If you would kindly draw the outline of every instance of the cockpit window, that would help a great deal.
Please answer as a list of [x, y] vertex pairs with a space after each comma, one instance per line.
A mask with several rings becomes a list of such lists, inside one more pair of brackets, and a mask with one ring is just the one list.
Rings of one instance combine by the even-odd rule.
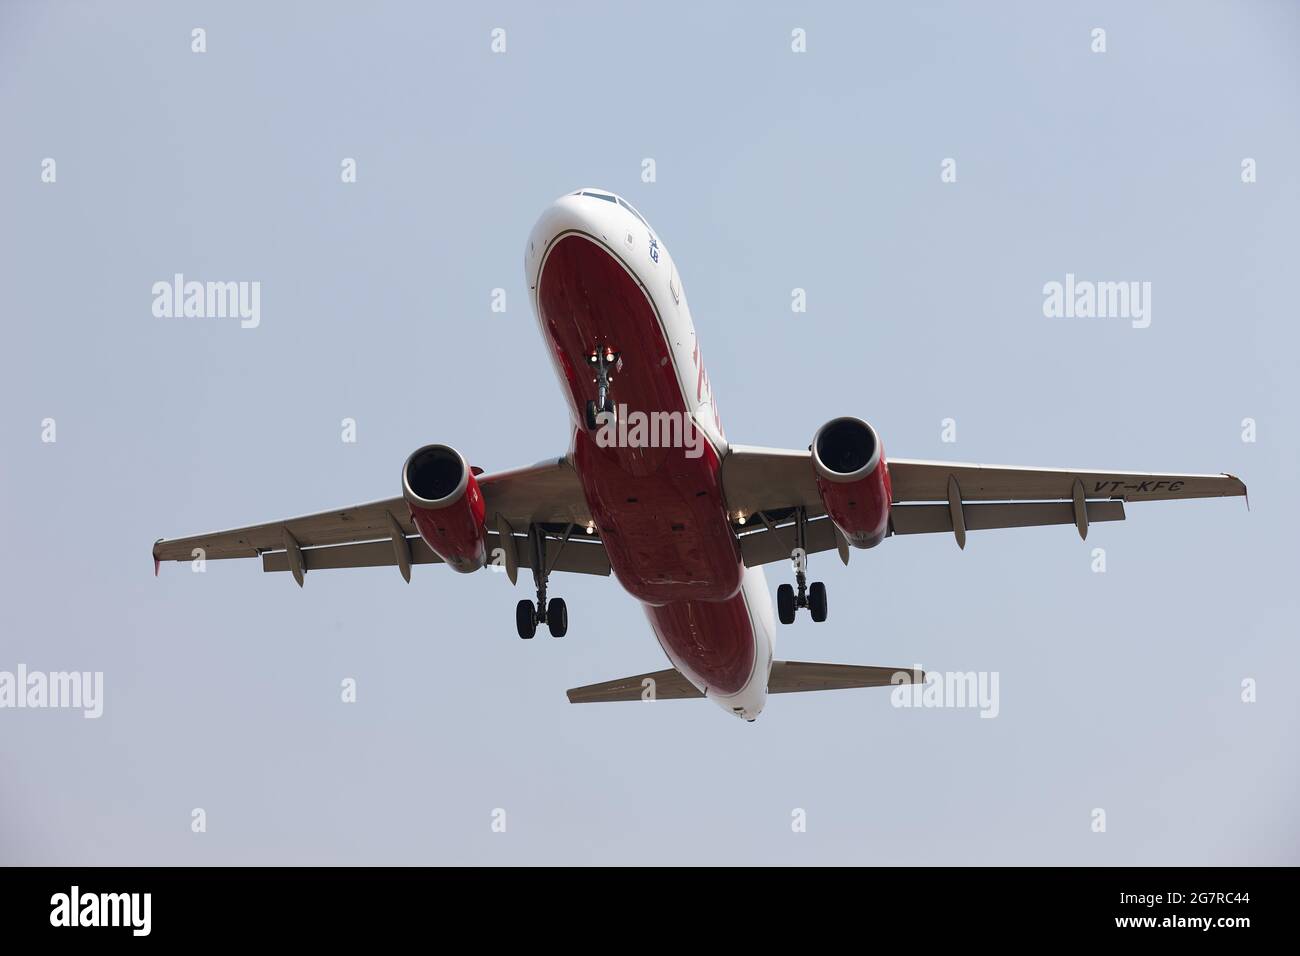
[[617, 198], [617, 203], [630, 212], [644, 225], [649, 228], [648, 224], [644, 219], [631, 205], [621, 198]]
[[608, 202], [615, 203], [628, 211], [634, 216], [649, 230], [650, 226], [638, 211], [622, 198], [609, 194], [586, 190], [582, 190], [574, 194], [575, 195], [597, 198]]

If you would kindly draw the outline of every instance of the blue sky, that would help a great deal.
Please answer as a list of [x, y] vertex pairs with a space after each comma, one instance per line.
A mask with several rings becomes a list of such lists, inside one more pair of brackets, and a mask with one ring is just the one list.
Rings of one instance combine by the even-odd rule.
[[[566, 863], [1169, 864], [1297, 862], [1295, 563], [1297, 424], [1295, 269], [1300, 188], [1300, 13], [1289, 3], [699, 5], [494, 5], [470, 12], [416, 4], [14, 3], [0, 6], [0, 284], [8, 298], [0, 363], [2, 669], [103, 671], [105, 714], [0, 709], [0, 863]], [[843, 567], [830, 555], [811, 564], [830, 591], [830, 621], [781, 629], [777, 657], [999, 673], [1000, 712], [895, 709], [882, 690], [777, 697], [753, 726], [697, 702], [572, 707], [564, 688], [666, 666], [639, 608], [610, 579], [553, 579], [571, 614], [567, 638], [518, 641], [505, 576], [419, 567], [407, 586], [394, 568], [311, 574], [303, 591], [247, 561], [151, 570], [151, 541], [397, 495], [402, 460], [421, 443], [447, 442], [490, 471], [563, 453], [569, 423], [527, 301], [521, 266], [524, 238], [548, 201], [583, 184], [627, 195], [671, 248], [687, 291], [728, 435], [734, 442], [804, 448], [820, 423], [846, 413], [872, 421], [891, 455], [1033, 465], [1237, 473], [1251, 486], [1251, 512], [1238, 500], [1137, 505], [1081, 542], [1069, 527], [972, 534], [963, 553], [944, 535], [889, 540]], [[262, 282], [262, 324], [154, 318], [151, 287], [174, 275]], [[1042, 287], [1066, 276], [1152, 283], [1152, 323], [1044, 317]], [[357, 680], [358, 702], [340, 703], [340, 680]], [[357, 159], [358, 182], [339, 182], [344, 157]], [[207, 30], [207, 53], [191, 53], [192, 28]], [[357, 420], [357, 443], [340, 441], [341, 419]], [[794, 287], [807, 290], [808, 312], [790, 312]], [[489, 51], [494, 27], [506, 29], [507, 53]], [[792, 29], [807, 31], [807, 53], [791, 53]], [[490, 311], [492, 289], [506, 289], [507, 312]], [[207, 833], [191, 832], [192, 809], [206, 810]], [[1241, 702], [1242, 680], [1257, 681], [1257, 703]], [[493, 809], [507, 810], [507, 832], [491, 832]], [[1241, 182], [1242, 159], [1256, 160], [1257, 182]], [[1093, 28], [1106, 29], [1106, 53], [1091, 52]], [[941, 442], [943, 419], [956, 419], [957, 442]]]

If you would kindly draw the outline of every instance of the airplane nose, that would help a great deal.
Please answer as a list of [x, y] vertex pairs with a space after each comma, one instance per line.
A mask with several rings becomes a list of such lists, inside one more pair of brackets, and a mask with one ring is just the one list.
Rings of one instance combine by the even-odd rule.
[[544, 209], [530, 232], [525, 251], [525, 260], [529, 273], [534, 273], [542, 255], [556, 236], [567, 228], [581, 228], [584, 224], [583, 208], [580, 204], [581, 198], [576, 191], [559, 197]]
[[[583, 190], [576, 190], [558, 197], [543, 211], [530, 233], [525, 250], [526, 273], [530, 280], [530, 287], [536, 276], [543, 256], [554, 240], [564, 232], [574, 230], [598, 236], [604, 236], [611, 230], [607, 204], [595, 197], [582, 195]], [[615, 210], [619, 208], [611, 193], [608, 202]]]

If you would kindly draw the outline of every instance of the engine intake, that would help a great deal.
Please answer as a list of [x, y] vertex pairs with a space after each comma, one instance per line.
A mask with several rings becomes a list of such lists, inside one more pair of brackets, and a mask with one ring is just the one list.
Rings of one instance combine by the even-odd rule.
[[883, 540], [888, 528], [891, 493], [888, 470], [879, 436], [869, 424], [857, 418], [843, 417], [828, 422], [816, 432], [811, 446], [812, 460], [818, 487], [827, 514], [850, 544], [859, 548], [871, 548]]
[[463, 456], [450, 446], [434, 444], [421, 447], [407, 459], [402, 472], [403, 495], [408, 504], [412, 518], [421, 536], [433, 551], [454, 570], [465, 573], [479, 569], [487, 563], [487, 542], [483, 496], [473, 473]]

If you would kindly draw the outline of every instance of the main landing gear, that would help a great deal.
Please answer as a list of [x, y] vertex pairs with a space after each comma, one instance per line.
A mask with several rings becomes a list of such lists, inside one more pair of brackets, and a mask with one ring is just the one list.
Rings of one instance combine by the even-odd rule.
[[806, 510], [801, 507], [796, 510], [796, 546], [791, 556], [795, 570], [797, 590], [788, 583], [779, 586], [777, 592], [778, 617], [782, 624], [793, 624], [798, 608], [808, 608], [814, 622], [824, 622], [827, 617], [827, 592], [825, 584], [820, 581], [807, 585]]
[[593, 383], [597, 385], [597, 399], [587, 401], [585, 415], [587, 428], [594, 432], [598, 427], [597, 415], [602, 412], [615, 414], [614, 404], [610, 394], [613, 377], [611, 370], [617, 368], [622, 354], [607, 346], [592, 351], [588, 358], [588, 363], [596, 374]]
[[[523, 639], [530, 639], [534, 637], [539, 624], [546, 624], [551, 636], [557, 638], [565, 636], [568, 624], [567, 607], [562, 598], [547, 599], [547, 584], [551, 568], [546, 561], [546, 539], [544, 530], [539, 525], [532, 525], [529, 530], [532, 559], [533, 576], [536, 589], [536, 603], [526, 599], [519, 601], [516, 608], [516, 621], [518, 636]], [[556, 557], [568, 540], [572, 529], [570, 525], [556, 553]]]

